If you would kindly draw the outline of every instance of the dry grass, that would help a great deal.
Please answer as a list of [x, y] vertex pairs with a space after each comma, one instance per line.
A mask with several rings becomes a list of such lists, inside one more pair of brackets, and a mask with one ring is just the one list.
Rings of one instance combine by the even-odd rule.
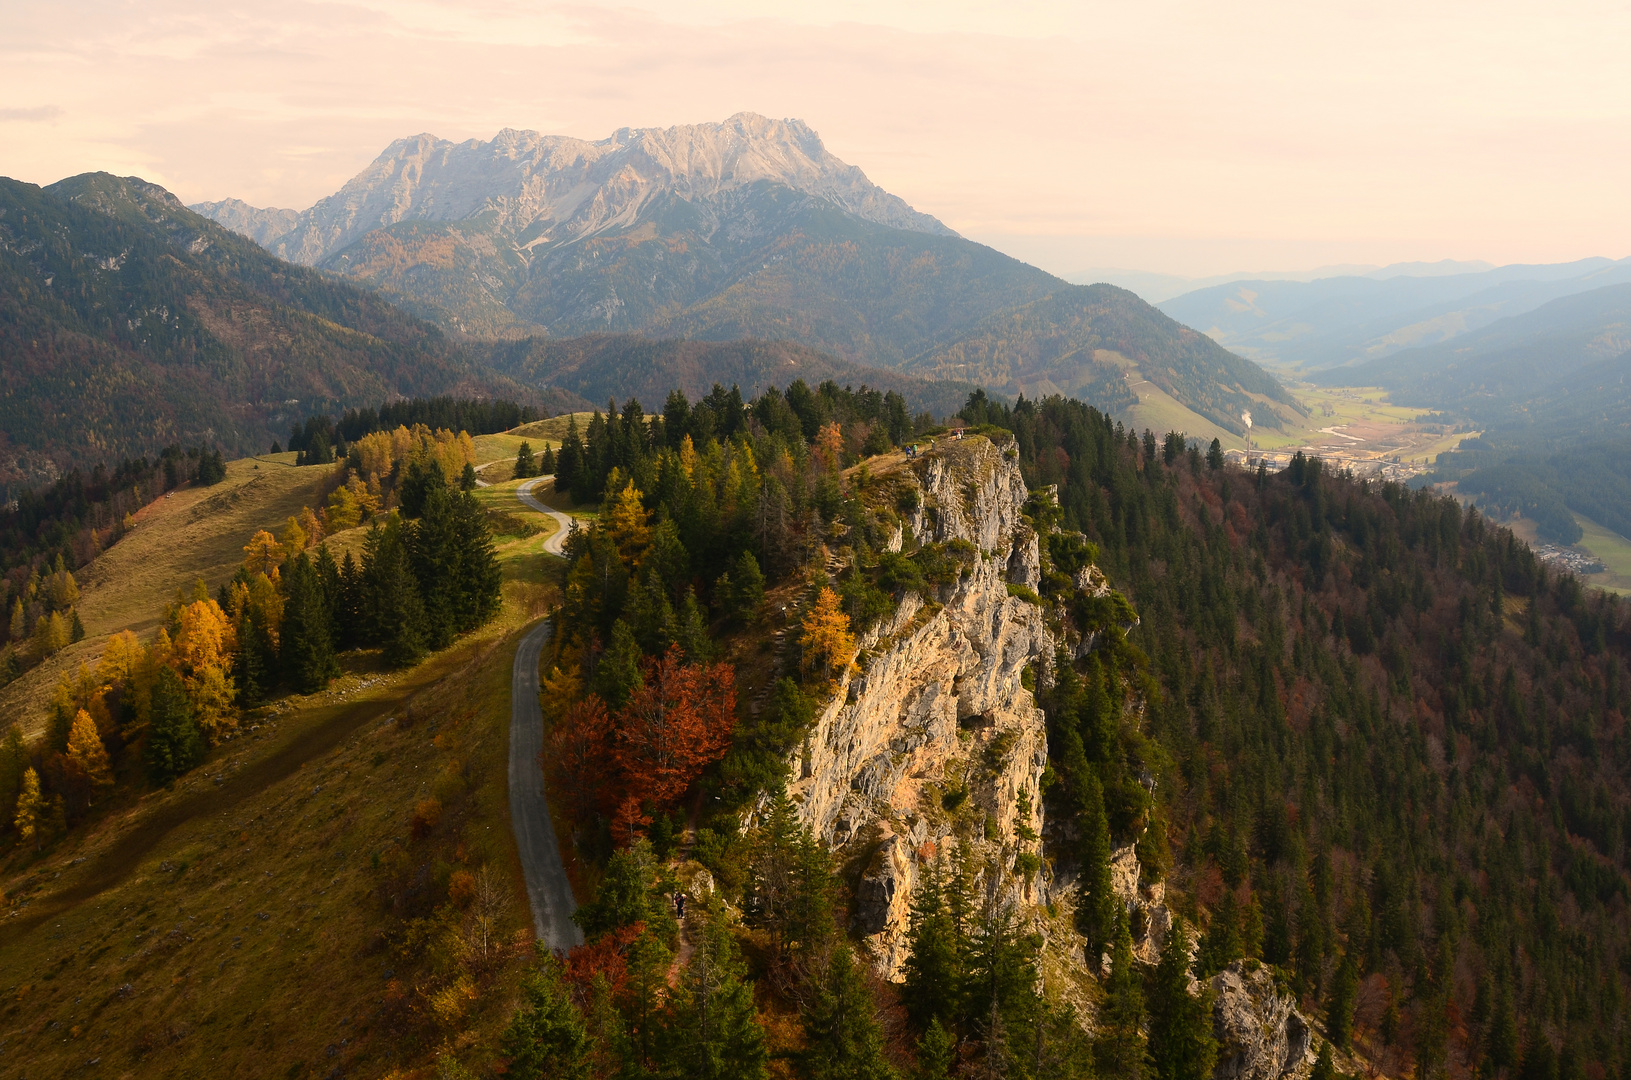
[[[541, 534], [498, 537], [506, 597], [498, 620], [407, 673], [379, 673], [370, 654], [348, 655], [349, 674], [322, 694], [272, 703], [171, 790], [129, 795], [42, 855], [13, 850], [0, 870], [0, 880], [14, 904], [0, 929], [0, 1044], [30, 1064], [29, 1075], [68, 1075], [94, 1060], [108, 1075], [285, 1077], [383, 1074], [395, 1067], [425, 1070], [439, 1051], [452, 1048], [470, 1065], [485, 1066], [511, 1009], [520, 963], [513, 959], [486, 983], [458, 1022], [437, 1025], [409, 975], [425, 971], [388, 937], [401, 924], [382, 897], [418, 892], [421, 905], [441, 903], [453, 872], [489, 864], [508, 891], [502, 922], [505, 935], [531, 928], [508, 818], [506, 773], [510, 675], [516, 632], [554, 601], [550, 560], [532, 549]], [[416, 804], [434, 794], [446, 807], [439, 824], [426, 839], [412, 840], [408, 826]], [[211, 514], [221, 534], [195, 538], [201, 548], [226, 551], [242, 528], [238, 519]], [[146, 591], [161, 605], [167, 586], [150, 584]], [[186, 506], [167, 508], [166, 520], [182, 521]]]
[[[160, 623], [166, 602], [201, 578], [212, 592], [231, 577], [243, 559], [242, 547], [257, 529], [280, 530], [287, 517], [314, 503], [330, 467], [293, 468], [291, 453], [229, 462], [225, 481], [212, 487], [181, 489], [148, 505], [135, 515], [136, 528], [75, 575], [83, 591], [78, 609], [86, 630], [86, 639], [65, 649], [0, 691], [0, 731], [13, 722], [21, 722], [26, 737], [33, 737], [43, 725], [51, 694], [59, 680], [83, 663], [94, 663], [109, 635], [128, 628], [144, 635]], [[338, 548], [360, 543], [362, 531], [337, 537]]]

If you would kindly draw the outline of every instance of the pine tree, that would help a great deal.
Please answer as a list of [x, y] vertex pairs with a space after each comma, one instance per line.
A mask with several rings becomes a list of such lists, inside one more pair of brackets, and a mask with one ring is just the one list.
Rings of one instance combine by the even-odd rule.
[[912, 1080], [950, 1080], [956, 1061], [956, 1044], [954, 1039], [938, 1018], [930, 1020], [927, 1028], [917, 1044], [917, 1066], [912, 1075]]
[[1339, 1048], [1346, 1050], [1350, 1046], [1353, 1028], [1353, 1019], [1359, 981], [1357, 965], [1351, 951], [1344, 955], [1331, 987], [1327, 1024], [1330, 1038]]
[[712, 899], [702, 917], [694, 951], [684, 971], [664, 1034], [664, 1057], [678, 1075], [691, 1080], [762, 1080], [769, 1076], [765, 1033], [759, 1022], [750, 984], [746, 982], [720, 901]]
[[29, 760], [19, 724], [14, 723], [7, 727], [4, 739], [0, 741], [0, 816], [0, 829], [10, 825], [14, 816], [18, 796], [21, 790], [24, 772], [29, 766]]
[[514, 468], [513, 476], [517, 479], [523, 479], [537, 475], [537, 468], [532, 447], [529, 442], [523, 441], [519, 449]]
[[452, 500], [452, 561], [454, 572], [454, 625], [461, 634], [477, 628], [497, 613], [501, 602], [502, 577], [485, 512], [479, 502], [470, 494], [464, 493]]
[[836, 945], [812, 980], [809, 995], [800, 1013], [805, 1045], [798, 1058], [800, 1075], [811, 1080], [892, 1080], [897, 1075], [884, 1056], [883, 1034], [876, 1018], [877, 1007], [848, 945]]
[[764, 577], [757, 560], [750, 552], [744, 550], [734, 564], [734, 572], [730, 579], [730, 588], [727, 602], [729, 617], [745, 623], [753, 618], [763, 601], [764, 591]]
[[42, 840], [41, 829], [44, 804], [38, 775], [34, 768], [29, 767], [23, 772], [12, 823], [23, 842], [34, 841], [37, 850]]
[[1076, 913], [1076, 928], [1085, 936], [1089, 964], [1095, 967], [1111, 944], [1117, 916], [1116, 898], [1113, 891], [1110, 862], [1113, 852], [1101, 786], [1094, 769], [1084, 766], [1079, 784], [1081, 807], [1077, 820], [1079, 833], [1078, 854], [1080, 869]]
[[371, 528], [365, 542], [362, 578], [366, 622], [371, 640], [383, 648], [386, 661], [394, 666], [408, 666], [424, 656], [424, 612], [404, 541], [402, 523], [393, 519], [385, 526]]
[[501, 1051], [509, 1059], [505, 1075], [528, 1080], [589, 1080], [592, 1044], [583, 1018], [571, 1000], [561, 960], [547, 954], [522, 984], [522, 1006], [512, 1018], [502, 1038]]
[[1152, 978], [1148, 1000], [1150, 1073], [1157, 1080], [1197, 1080], [1211, 1075], [1219, 1051], [1213, 1033], [1210, 995], [1193, 996], [1189, 993], [1190, 971], [1190, 938], [1181, 921], [1175, 919]]
[[166, 785], [201, 762], [204, 754], [203, 741], [193, 716], [192, 708], [180, 677], [169, 667], [161, 666], [151, 693], [150, 706], [150, 721], [144, 751], [144, 761], [150, 781], [158, 785]]
[[908, 927], [908, 957], [905, 964], [902, 996], [909, 1016], [915, 1026], [925, 1031], [935, 1022], [949, 1029], [961, 1015], [961, 989], [963, 985], [962, 952], [958, 930], [947, 902], [943, 865], [939, 859], [925, 864], [920, 881], [912, 891]]
[[285, 676], [296, 690], [302, 693], [315, 693], [340, 674], [330, 635], [331, 620], [320, 576], [303, 552], [285, 564], [282, 576], [285, 598], [282, 622], [280, 628], [281, 658]]
[[1113, 944], [1111, 973], [1106, 985], [1105, 999], [1099, 1014], [1099, 1025], [1094, 1050], [1095, 1065], [1099, 1075], [1124, 1080], [1138, 1080], [1145, 1070], [1145, 1047], [1140, 1028], [1144, 1018], [1144, 1003], [1140, 978], [1133, 953], [1130, 935], [1125, 919], [1118, 919]]
[[594, 672], [594, 687], [612, 710], [619, 710], [633, 693], [644, 685], [640, 664], [642, 651], [630, 625], [621, 618], [613, 624], [610, 644], [599, 660]]
[[444, 486], [428, 489], [421, 503], [419, 518], [405, 532], [412, 572], [423, 604], [423, 623], [426, 644], [432, 651], [444, 648], [451, 643], [457, 630], [460, 586], [453, 497]]
[[556, 460], [554, 488], [557, 492], [564, 493], [572, 492], [578, 483], [578, 474], [584, 463], [584, 446], [576, 425], [575, 415], [569, 415], [567, 432], [561, 444]]

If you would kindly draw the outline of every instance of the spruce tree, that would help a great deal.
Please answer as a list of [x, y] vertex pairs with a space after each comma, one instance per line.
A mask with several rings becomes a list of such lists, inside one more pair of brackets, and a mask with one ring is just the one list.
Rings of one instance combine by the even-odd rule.
[[373, 526], [366, 537], [362, 575], [366, 622], [371, 640], [383, 648], [385, 659], [394, 666], [405, 666], [415, 662], [424, 655], [424, 612], [409, 560], [401, 523], [394, 518], [383, 527]]
[[331, 679], [340, 674], [330, 635], [331, 619], [320, 575], [303, 552], [284, 563], [281, 577], [284, 594], [283, 618], [280, 627], [280, 656], [285, 677], [298, 692], [309, 694], [323, 689]]
[[166, 785], [201, 762], [204, 755], [203, 740], [194, 719], [193, 710], [180, 677], [169, 666], [161, 666], [150, 697], [150, 721], [143, 756], [148, 777], [155, 785]]
[[519, 449], [514, 468], [513, 476], [517, 479], [524, 479], [536, 475], [537, 469], [532, 448], [529, 442], [523, 441]]
[[1141, 981], [1125, 919], [1118, 919], [1113, 940], [1112, 969], [1105, 990], [1105, 998], [1099, 1014], [1099, 1024], [1094, 1049], [1095, 1066], [1099, 1075], [1124, 1080], [1138, 1080], [1146, 1070], [1144, 1040], [1140, 1030], [1145, 1014]]
[[344, 636], [341, 623], [341, 606], [343, 602], [344, 584], [340, 568], [328, 544], [324, 543], [319, 548], [314, 564], [325, 601], [325, 607], [328, 615], [330, 641], [336, 653], [342, 651], [347, 647], [341, 643]]
[[506, 1075], [528, 1080], [589, 1080], [592, 1044], [584, 1019], [572, 1001], [561, 961], [553, 955], [544, 955], [536, 970], [527, 977], [522, 986], [522, 1004], [511, 1020], [502, 1037], [501, 1050], [508, 1059]]
[[1213, 1034], [1210, 995], [1204, 992], [1198, 997], [1190, 995], [1190, 938], [1181, 921], [1175, 920], [1151, 980], [1148, 998], [1150, 1074], [1157, 1080], [1191, 1080], [1210, 1076], [1217, 1057], [1217, 1044]]
[[752, 619], [763, 601], [765, 580], [758, 562], [752, 553], [744, 550], [735, 562], [731, 579], [731, 591], [728, 600], [730, 616], [737, 621], [746, 622]]
[[340, 585], [337, 603], [331, 599], [336, 630], [335, 645], [337, 650], [343, 651], [356, 648], [362, 645], [368, 637], [366, 630], [366, 608], [362, 572], [352, 553], [347, 551], [339, 569]]
[[467, 492], [453, 498], [451, 507], [454, 580], [455, 628], [462, 633], [478, 628], [498, 612], [501, 601], [502, 577], [485, 512], [478, 500]]
[[557, 492], [566, 493], [573, 491], [578, 481], [578, 474], [584, 463], [584, 446], [576, 425], [575, 416], [569, 415], [567, 433], [561, 444], [556, 460], [554, 488]]
[[631, 627], [621, 618], [614, 623], [609, 646], [600, 658], [594, 674], [594, 687], [612, 710], [621, 708], [631, 694], [645, 684], [639, 667], [643, 653]]
[[419, 516], [405, 532], [413, 575], [423, 604], [425, 641], [430, 650], [438, 650], [450, 644], [458, 629], [461, 586], [458, 562], [458, 541], [454, 502], [455, 496], [443, 486], [428, 489], [421, 503]]
[[939, 1019], [931, 1019], [917, 1045], [917, 1066], [912, 1075], [912, 1080], [950, 1080], [956, 1061], [956, 1044], [954, 1039]]
[[918, 1030], [926, 1031], [935, 1023], [949, 1029], [956, 1024], [961, 1015], [962, 943], [949, 905], [942, 861], [936, 860], [923, 865], [920, 881], [912, 891], [908, 927], [908, 956], [904, 967], [903, 997], [909, 1017]]
[[678, 1075], [691, 1080], [762, 1080], [769, 1076], [765, 1033], [759, 1022], [751, 985], [747, 982], [720, 901], [714, 897], [703, 914], [694, 949], [675, 995], [663, 1039], [664, 1061]]
[[557, 469], [557, 460], [555, 450], [546, 443], [538, 464], [538, 474], [544, 476], [553, 476]]
[[1080, 868], [1076, 914], [1077, 929], [1085, 936], [1087, 955], [1091, 966], [1096, 966], [1104, 952], [1110, 947], [1117, 918], [1117, 907], [1112, 885], [1110, 861], [1113, 852], [1101, 785], [1094, 770], [1084, 767], [1080, 781], [1081, 810], [1078, 818], [1079, 840], [1077, 849]]
[[1344, 1051], [1350, 1047], [1353, 1029], [1353, 1020], [1359, 981], [1357, 965], [1351, 951], [1344, 955], [1333, 981], [1327, 1015], [1327, 1027], [1331, 1041]]
[[814, 975], [801, 1014], [805, 1045], [798, 1058], [799, 1074], [809, 1080], [894, 1080], [896, 1073], [884, 1055], [883, 1033], [877, 1020], [877, 1006], [849, 947], [842, 943], [833, 947], [823, 967]]

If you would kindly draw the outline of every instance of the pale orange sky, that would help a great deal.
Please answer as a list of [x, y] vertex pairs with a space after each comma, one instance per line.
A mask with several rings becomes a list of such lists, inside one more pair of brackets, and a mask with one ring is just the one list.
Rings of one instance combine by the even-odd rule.
[[303, 208], [336, 189], [396, 137], [426, 131], [448, 138], [488, 138], [505, 126], [601, 139], [617, 128], [719, 120], [742, 109], [808, 121], [838, 156], [957, 230], [1061, 273], [1106, 265], [1189, 274], [1447, 258], [1537, 262], [1631, 254], [1631, 5], [1600, 3], [1417, 2], [1319, 3], [933, 3], [845, 0], [828, 4], [740, 3], [321, 2], [6, 0], [0, 7], [0, 173], [43, 184], [93, 168], [145, 176], [190, 201], [236, 196], [255, 204]]

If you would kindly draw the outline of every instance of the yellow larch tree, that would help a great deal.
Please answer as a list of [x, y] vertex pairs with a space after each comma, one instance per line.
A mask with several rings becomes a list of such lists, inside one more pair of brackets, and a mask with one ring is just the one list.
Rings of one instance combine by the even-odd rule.
[[212, 740], [222, 727], [232, 726], [234, 720], [231, 710], [236, 691], [230, 680], [232, 654], [236, 647], [235, 631], [232, 623], [214, 600], [202, 600], [189, 605], [180, 612], [180, 629], [172, 644], [173, 663], [182, 677], [200, 729]]
[[34, 840], [38, 848], [40, 820], [44, 801], [41, 794], [39, 778], [34, 768], [28, 767], [23, 775], [13, 823], [23, 841]]
[[67, 749], [67, 757], [71, 767], [79, 772], [94, 789], [111, 786], [113, 782], [110, 760], [94, 719], [89, 713], [82, 709], [75, 716], [70, 732]]
[[615, 498], [605, 518], [605, 526], [623, 559], [632, 565], [638, 564], [650, 542], [650, 514], [644, 507], [642, 493], [629, 481]]
[[283, 552], [276, 538], [267, 530], [258, 530], [243, 548], [245, 556], [243, 566], [248, 574], [261, 573], [275, 581], [283, 558]]
[[804, 666], [807, 670], [814, 669], [818, 660], [830, 678], [834, 677], [849, 666], [856, 654], [856, 636], [851, 632], [850, 618], [842, 609], [840, 598], [831, 587], [822, 587], [815, 603], [802, 621], [803, 634], [800, 639]]

